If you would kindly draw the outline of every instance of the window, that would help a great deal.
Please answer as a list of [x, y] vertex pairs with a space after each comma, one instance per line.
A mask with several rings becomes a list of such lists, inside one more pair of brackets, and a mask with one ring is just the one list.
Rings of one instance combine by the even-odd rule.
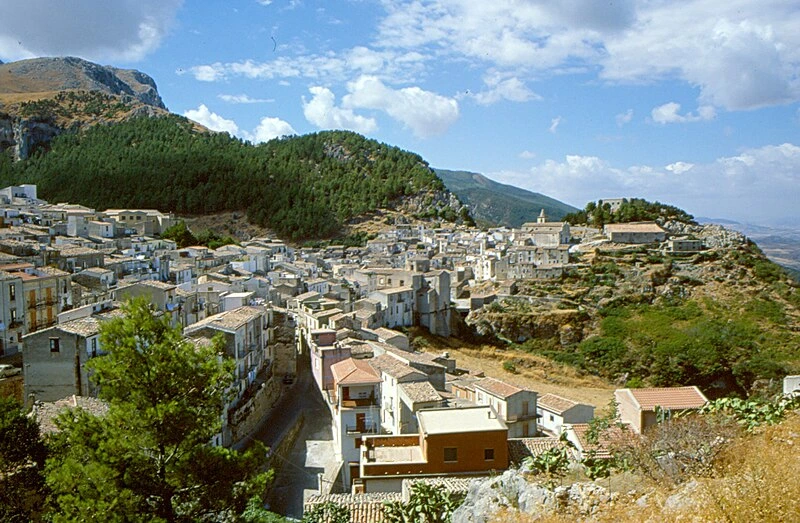
[[458, 462], [457, 449], [458, 448], [454, 448], [444, 448], [444, 462]]
[[354, 442], [355, 448], [360, 448], [362, 443], [362, 438], [360, 437], [356, 437], [355, 439], [354, 437]]
[[91, 341], [91, 356], [96, 356], [97, 352], [97, 338], [92, 338]]
[[50, 338], [49, 341], [50, 352], [52, 353], [56, 353], [60, 352], [60, 339], [58, 338]]
[[488, 448], [484, 450], [484, 457], [485, 461], [493, 461], [494, 459], [494, 449], [492, 448]]
[[549, 417], [551, 422], [555, 421], [554, 420], [554, 415], [552, 414], [551, 413]]
[[13, 323], [17, 321], [17, 312], [15, 308], [11, 308], [10, 311], [10, 315], [11, 323]]
[[12, 284], [12, 285], [9, 286], [9, 299], [13, 301], [14, 299], [15, 301], [16, 293], [16, 286]]

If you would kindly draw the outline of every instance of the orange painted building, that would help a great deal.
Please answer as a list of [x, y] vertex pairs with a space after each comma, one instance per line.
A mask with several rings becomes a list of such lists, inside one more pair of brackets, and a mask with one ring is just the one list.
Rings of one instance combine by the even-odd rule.
[[401, 487], [402, 479], [410, 477], [460, 475], [485, 475], [493, 471], [504, 470], [508, 467], [507, 427], [490, 405], [464, 408], [426, 409], [417, 413], [420, 431], [418, 435], [376, 436], [365, 436], [362, 440], [359, 477], [354, 479], [354, 491], [371, 492], [397, 492]]

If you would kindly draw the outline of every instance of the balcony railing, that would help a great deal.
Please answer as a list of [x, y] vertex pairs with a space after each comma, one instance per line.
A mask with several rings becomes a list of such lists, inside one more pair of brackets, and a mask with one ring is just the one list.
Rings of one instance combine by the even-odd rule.
[[528, 412], [530, 413], [518, 414], [510, 414], [505, 417], [507, 422], [513, 422], [529, 420], [539, 417], [535, 412]]
[[370, 398], [341, 399], [341, 406], [344, 408], [353, 408], [362, 407], [379, 406], [379, 404], [374, 397]]
[[368, 423], [358, 423], [354, 425], [346, 425], [346, 430], [347, 434], [379, 434], [380, 432], [379, 425], [376, 423]]

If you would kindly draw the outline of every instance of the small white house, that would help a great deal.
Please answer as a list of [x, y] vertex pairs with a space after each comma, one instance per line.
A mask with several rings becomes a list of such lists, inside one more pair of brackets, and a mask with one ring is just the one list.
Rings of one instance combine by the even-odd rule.
[[783, 393], [786, 395], [800, 395], [800, 375], [792, 375], [790, 376], [786, 376], [783, 381]]
[[563, 425], [568, 424], [579, 424], [588, 423], [594, 416], [594, 406], [584, 404], [553, 394], [546, 394], [538, 398], [537, 405], [537, 412], [539, 420], [539, 429], [557, 435], [561, 434]]

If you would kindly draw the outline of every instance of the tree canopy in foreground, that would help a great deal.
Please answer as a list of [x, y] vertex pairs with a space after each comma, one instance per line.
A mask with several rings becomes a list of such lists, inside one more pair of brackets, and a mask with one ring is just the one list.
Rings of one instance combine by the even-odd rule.
[[209, 441], [220, 430], [223, 401], [232, 379], [232, 363], [223, 359], [221, 341], [217, 340], [210, 346], [198, 346], [183, 338], [179, 327], [171, 327], [166, 316], [159, 316], [144, 300], [135, 300], [123, 306], [124, 315], [104, 323], [101, 328], [101, 343], [109, 353], [88, 363], [91, 379], [100, 387], [100, 397], [110, 403], [107, 415], [100, 417], [81, 411], [70, 412], [57, 420], [60, 431], [53, 439], [53, 456], [47, 461], [47, 484], [51, 488], [55, 521], [161, 521], [166, 522], [236, 520], [250, 501], [264, 495], [269, 474], [264, 467], [265, 448], [259, 445], [244, 453], [209, 445]]

